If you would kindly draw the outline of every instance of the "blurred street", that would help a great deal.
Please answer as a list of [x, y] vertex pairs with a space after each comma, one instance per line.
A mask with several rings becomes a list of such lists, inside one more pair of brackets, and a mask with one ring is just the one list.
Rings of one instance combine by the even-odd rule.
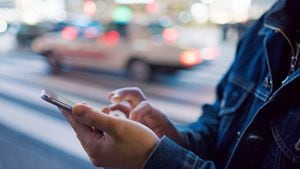
[[[65, 120], [55, 107], [43, 101], [40, 97], [40, 89], [47, 88], [56, 91], [78, 102], [83, 101], [87, 102], [98, 108], [110, 103], [106, 97], [107, 93], [117, 88], [129, 86], [138, 86], [145, 92], [151, 102], [162, 109], [177, 123], [187, 123], [196, 120], [201, 114], [200, 106], [204, 103], [211, 103], [214, 97], [214, 87], [231, 62], [234, 49], [234, 42], [220, 43], [221, 56], [213, 61], [204, 63], [192, 69], [178, 72], [176, 76], [166, 75], [157, 75], [156, 81], [145, 83], [139, 83], [129, 80], [120, 73], [86, 71], [82, 71], [74, 69], [67, 69], [62, 74], [56, 75], [49, 74], [49, 67], [44, 57], [32, 53], [29, 49], [19, 48], [12, 46], [7, 46], [2, 49], [0, 57], [0, 105], [2, 108], [0, 115], [0, 144], [1, 148], [0, 159], [0, 169], [11, 168], [92, 168], [87, 156], [79, 144], [74, 133]], [[11, 40], [9, 35], [3, 35], [0, 41], [2, 45]], [[33, 163], [29, 161], [38, 161]]]
[[216, 84], [232, 63], [237, 41], [242, 35], [246, 28], [269, 8], [275, 0], [203, 0], [199, 1], [163, 0], [13, 0], [0, 0], [0, 162], [0, 169], [90, 169], [95, 168], [82, 148], [73, 130], [56, 107], [42, 100], [40, 96], [41, 90], [45, 88], [56, 92], [76, 102], [86, 102], [99, 109], [111, 103], [107, 97], [107, 93], [116, 89], [124, 87], [140, 87], [152, 104], [161, 109], [178, 125], [187, 124], [197, 120], [202, 114], [201, 105], [214, 102]]

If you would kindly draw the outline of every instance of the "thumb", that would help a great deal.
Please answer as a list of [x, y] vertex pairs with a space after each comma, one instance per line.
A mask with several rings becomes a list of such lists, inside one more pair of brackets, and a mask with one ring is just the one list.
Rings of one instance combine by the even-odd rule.
[[77, 120], [82, 123], [88, 126], [93, 127], [102, 131], [106, 132], [111, 135], [115, 133], [113, 130], [115, 125], [114, 121], [116, 121], [116, 119], [104, 113], [98, 111], [86, 104], [77, 104], [73, 107], [72, 112], [72, 113]]

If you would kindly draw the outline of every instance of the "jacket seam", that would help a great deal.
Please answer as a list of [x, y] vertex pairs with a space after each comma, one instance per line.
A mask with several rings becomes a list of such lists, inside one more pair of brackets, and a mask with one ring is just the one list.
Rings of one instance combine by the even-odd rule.
[[256, 97], [265, 102], [268, 98], [269, 95], [262, 92], [258, 89], [257, 88], [254, 94]]
[[241, 78], [237, 75], [231, 75], [228, 80], [230, 82], [236, 85], [250, 93], [254, 94], [253, 90], [254, 86], [254, 83], [250, 82], [248, 82], [245, 80]]
[[292, 161], [295, 163], [299, 163], [300, 162], [295, 159], [300, 157], [300, 156], [295, 155], [286, 144], [283, 140], [279, 132], [275, 126], [273, 125], [271, 126], [272, 130], [273, 136], [275, 139], [275, 141], [278, 146], [278, 147], [281, 151], [283, 153]]

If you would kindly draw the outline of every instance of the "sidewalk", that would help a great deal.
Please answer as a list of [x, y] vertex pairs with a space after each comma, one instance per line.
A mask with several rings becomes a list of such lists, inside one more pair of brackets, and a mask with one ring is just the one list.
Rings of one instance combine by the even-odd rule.
[[25, 135], [0, 124], [0, 148], [1, 152], [0, 157], [0, 169], [90, 169], [95, 168], [88, 162], [65, 153], [59, 150], [38, 141]]
[[[16, 41], [14, 35], [12, 33], [6, 32], [7, 33], [0, 34], [0, 45], [1, 45], [0, 49], [0, 53], [4, 53], [12, 50], [16, 47]], [[1, 54], [0, 56], [1, 58]]]

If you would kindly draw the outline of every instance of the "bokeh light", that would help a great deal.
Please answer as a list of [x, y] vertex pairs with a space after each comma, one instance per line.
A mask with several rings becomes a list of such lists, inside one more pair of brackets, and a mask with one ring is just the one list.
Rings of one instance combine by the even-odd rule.
[[8, 25], [6, 21], [4, 20], [0, 20], [0, 33], [2, 33], [6, 31], [8, 27]]
[[99, 39], [100, 41], [105, 43], [106, 44], [111, 46], [115, 45], [119, 42], [120, 38], [120, 36], [119, 32], [118, 32], [114, 30], [107, 32]]
[[208, 21], [208, 6], [201, 3], [194, 3], [191, 7], [191, 13], [193, 17], [194, 20], [199, 23], [204, 23]]
[[164, 39], [167, 43], [172, 43], [176, 41], [178, 37], [178, 31], [176, 29], [172, 28], [167, 28], [163, 30], [162, 35]]
[[218, 24], [223, 24], [228, 23], [232, 21], [232, 18], [228, 9], [217, 6], [213, 7], [210, 8], [210, 14], [209, 18], [211, 22]]
[[181, 11], [178, 16], [178, 18], [182, 24], [183, 23], [186, 24], [191, 22], [192, 18], [192, 17], [190, 13], [191, 12], [185, 11]]
[[76, 39], [78, 35], [78, 30], [74, 27], [68, 26], [66, 27], [62, 30], [61, 35], [65, 40], [72, 40]]
[[91, 16], [93, 16], [95, 14], [97, 7], [96, 9], [96, 5], [94, 1], [90, 0], [89, 0], [87, 1], [86, 1], [83, 7], [84, 12], [88, 15]]
[[202, 62], [204, 60], [201, 57], [201, 55], [199, 51], [195, 49], [191, 49], [193, 50], [187, 50], [182, 52], [179, 59], [180, 63], [184, 66], [189, 67], [195, 65], [196, 65]]
[[125, 6], [117, 6], [114, 10], [112, 16], [113, 21], [120, 23], [125, 23], [129, 22], [132, 18], [132, 11], [129, 7]]

